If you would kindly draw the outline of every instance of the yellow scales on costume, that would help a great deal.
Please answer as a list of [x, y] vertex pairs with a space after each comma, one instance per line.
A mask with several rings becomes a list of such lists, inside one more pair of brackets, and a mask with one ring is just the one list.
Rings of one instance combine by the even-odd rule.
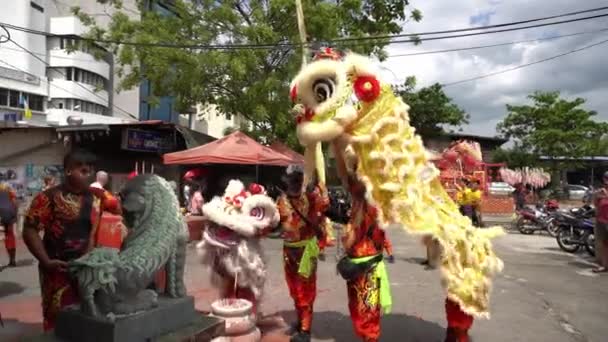
[[358, 157], [357, 174], [366, 184], [370, 201], [379, 208], [381, 226], [386, 227], [392, 224], [400, 224], [406, 231], [416, 234], [432, 234], [441, 244], [443, 251], [441, 263], [442, 282], [449, 298], [460, 304], [462, 310], [477, 317], [489, 317], [489, 293], [491, 289], [491, 277], [502, 270], [503, 263], [493, 252], [491, 239], [503, 233], [500, 227], [481, 229], [473, 227], [471, 221], [460, 214], [456, 205], [449, 197], [439, 181], [439, 172], [432, 163], [421, 139], [409, 123], [408, 106], [392, 92], [390, 85], [381, 82], [371, 68], [372, 62], [367, 58], [350, 53], [343, 58], [327, 48], [318, 59], [304, 67], [292, 83], [291, 96], [296, 104], [294, 109], [298, 122], [297, 133], [300, 141], [306, 148], [306, 171], [309, 175], [314, 169], [323, 167], [322, 156], [318, 154], [320, 142], [332, 142], [344, 154], [345, 139]]

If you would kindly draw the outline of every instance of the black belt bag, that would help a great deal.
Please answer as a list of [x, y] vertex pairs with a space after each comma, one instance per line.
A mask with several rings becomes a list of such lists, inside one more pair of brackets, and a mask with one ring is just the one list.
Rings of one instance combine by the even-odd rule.
[[347, 256], [342, 257], [338, 263], [337, 266], [338, 273], [342, 276], [342, 278], [348, 281], [355, 279], [355, 278], [368, 272], [374, 268], [377, 264], [383, 260], [383, 254], [379, 254], [371, 259], [365, 262], [361, 263], [355, 263]]

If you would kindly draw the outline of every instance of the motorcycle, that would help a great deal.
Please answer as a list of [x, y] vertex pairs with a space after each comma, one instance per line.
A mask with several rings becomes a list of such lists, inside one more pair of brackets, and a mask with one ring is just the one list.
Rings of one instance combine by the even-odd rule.
[[551, 236], [556, 237], [560, 228], [555, 223], [554, 214], [559, 208], [557, 201], [548, 201], [543, 205], [537, 205], [536, 208], [524, 208], [518, 211], [517, 214], [516, 228], [523, 234], [530, 235], [537, 231], [547, 231]]
[[576, 253], [583, 246], [591, 256], [595, 256], [595, 248], [594, 225], [592, 219], [584, 216], [574, 215], [571, 210], [571, 213], [558, 213], [555, 217], [556, 222], [558, 222], [559, 230], [556, 239], [558, 244], [561, 249], [569, 253]]

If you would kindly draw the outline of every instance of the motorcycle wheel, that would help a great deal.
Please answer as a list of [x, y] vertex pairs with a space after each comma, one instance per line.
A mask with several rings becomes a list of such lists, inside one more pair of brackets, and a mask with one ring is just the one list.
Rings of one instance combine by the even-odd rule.
[[560, 230], [560, 226], [554, 223], [550, 223], [547, 227], [547, 231], [551, 237], [557, 237], [558, 234]]
[[590, 234], [587, 238], [585, 245], [585, 248], [590, 255], [594, 257], [595, 257], [595, 239], [594, 234]]
[[573, 237], [569, 228], [562, 228], [558, 233], [556, 239], [559, 246], [563, 251], [570, 253], [575, 253], [580, 249], [580, 245], [568, 242], [568, 240], [572, 240], [574, 237]]
[[516, 225], [520, 233], [527, 235], [530, 235], [534, 233], [534, 230], [526, 228], [526, 223], [530, 221], [522, 217], [518, 220]]

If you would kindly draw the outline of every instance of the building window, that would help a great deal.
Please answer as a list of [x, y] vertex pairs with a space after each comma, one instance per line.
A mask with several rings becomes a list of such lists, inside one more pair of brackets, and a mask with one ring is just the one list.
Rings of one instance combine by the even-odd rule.
[[28, 104], [30, 109], [34, 111], [42, 111], [44, 110], [43, 105], [43, 97], [39, 95], [32, 94], [28, 96], [29, 100]]
[[19, 92], [17, 91], [9, 90], [9, 107], [19, 108]]
[[8, 89], [2, 88], [0, 88], [0, 106], [8, 106], [8, 96], [9, 92]]
[[71, 81], [72, 81], [72, 68], [66, 68], [66, 80]]
[[44, 13], [44, 8], [32, 1], [31, 0], [30, 5], [31, 7], [36, 10], [42, 13]]

